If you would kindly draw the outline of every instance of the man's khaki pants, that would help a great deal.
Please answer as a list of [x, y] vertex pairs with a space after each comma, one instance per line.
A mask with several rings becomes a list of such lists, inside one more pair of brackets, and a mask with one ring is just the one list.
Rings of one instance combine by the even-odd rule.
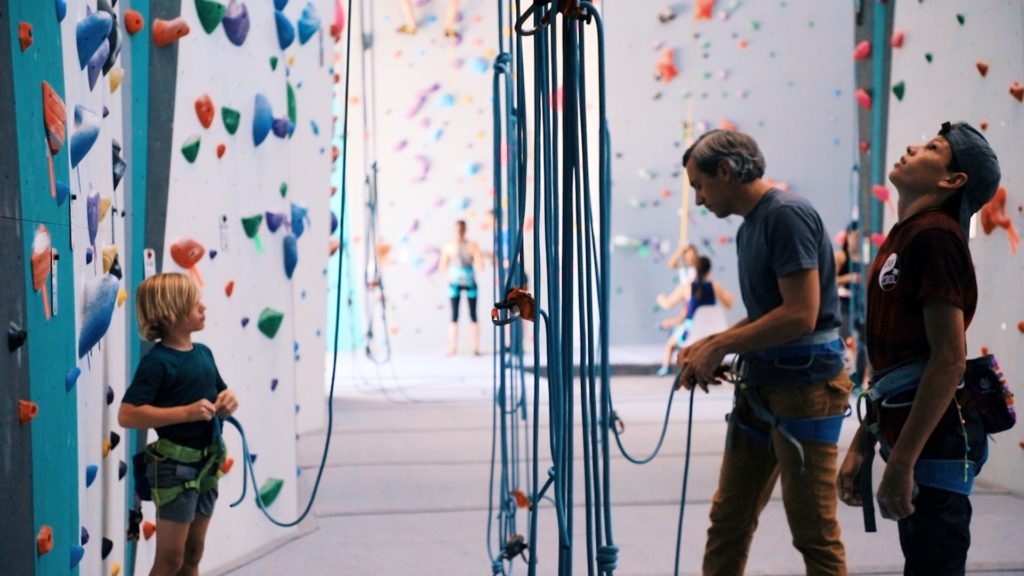
[[[803, 441], [805, 471], [801, 472], [800, 458], [796, 448], [777, 430], [770, 430], [768, 443], [761, 443], [736, 426], [732, 430], [732, 448], [726, 450], [722, 463], [718, 489], [714, 497], [710, 514], [711, 523], [703, 563], [703, 575], [735, 576], [743, 574], [759, 515], [769, 501], [777, 479], [781, 476], [783, 500], [794, 546], [803, 554], [807, 575], [846, 575], [847, 571], [840, 527], [836, 518], [837, 496], [836, 482], [838, 449], [836, 445]], [[845, 372], [829, 381], [796, 388], [758, 388], [748, 392], [758, 394], [766, 408], [778, 417], [796, 418], [829, 416], [846, 412], [852, 383]], [[768, 434], [768, 427], [752, 416], [744, 394], [740, 394], [734, 416], [739, 413], [739, 421]]]

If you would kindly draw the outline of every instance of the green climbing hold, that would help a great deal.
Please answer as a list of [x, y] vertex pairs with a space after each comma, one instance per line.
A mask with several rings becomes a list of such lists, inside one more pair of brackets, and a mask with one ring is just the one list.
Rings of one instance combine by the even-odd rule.
[[276, 71], [276, 70], [278, 63], [278, 57], [276, 56], [271, 56], [270, 59], [270, 64], [272, 71]]
[[965, 21], [965, 16], [962, 14], [957, 13], [956, 17], [958, 22], [961, 26], [964, 25]]
[[928, 63], [930, 63], [933, 61], [933, 57], [932, 53], [928, 52], [930, 53], [925, 53], [925, 58]]
[[282, 479], [270, 477], [263, 484], [259, 492], [258, 497], [264, 508], [271, 505], [279, 494], [284, 482]]
[[200, 135], [193, 135], [187, 139], [185, 143], [182, 145], [181, 150], [183, 154], [189, 163], [194, 163], [198, 155], [200, 147]]
[[222, 4], [213, 0], [195, 0], [195, 6], [201, 24], [204, 30], [207, 34], [211, 34], [220, 24], [225, 14], [226, 7]]
[[761, 27], [761, 25], [760, 21], [755, 20], [751, 20], [753, 21], [750, 21], [750, 26], [753, 31], [759, 31]]
[[261, 312], [258, 322], [258, 329], [266, 336], [272, 339], [276, 334], [283, 320], [284, 313], [268, 307]]
[[902, 101], [905, 93], [905, 81], [901, 81], [892, 86], [893, 93], [899, 101]]
[[288, 117], [294, 127], [296, 123], [297, 116], [296, 103], [296, 98], [294, 90], [291, 84], [287, 82], [287, 107]]
[[243, 228], [247, 237], [253, 238], [258, 232], [263, 220], [263, 214], [256, 214], [256, 215], [242, 218], [242, 222]]
[[280, 194], [282, 198], [286, 197], [288, 189], [288, 185], [286, 182], [282, 182], [280, 186]]
[[240, 120], [240, 114], [237, 110], [227, 107], [222, 107], [222, 113], [221, 113], [224, 124], [229, 134], [235, 134], [238, 128]]
[[893, 93], [899, 101], [903, 101], [903, 94], [906, 90], [906, 84], [901, 80], [893, 85]]

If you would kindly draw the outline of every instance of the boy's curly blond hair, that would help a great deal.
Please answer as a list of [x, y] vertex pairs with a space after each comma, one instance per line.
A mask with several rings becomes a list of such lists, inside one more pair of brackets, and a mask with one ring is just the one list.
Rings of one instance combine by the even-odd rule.
[[136, 298], [137, 322], [142, 339], [149, 341], [160, 340], [166, 336], [166, 331], [191, 313], [199, 299], [198, 289], [194, 281], [188, 276], [177, 273], [165, 273], [155, 275], [143, 281], [137, 289]]

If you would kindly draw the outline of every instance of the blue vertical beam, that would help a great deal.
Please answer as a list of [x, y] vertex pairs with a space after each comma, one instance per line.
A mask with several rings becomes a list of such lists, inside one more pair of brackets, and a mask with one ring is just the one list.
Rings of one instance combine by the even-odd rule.
[[[873, 105], [871, 109], [871, 178], [870, 186], [885, 183], [885, 160], [887, 140], [886, 123], [889, 81], [887, 71], [889, 59], [889, 44], [887, 20], [887, 4], [883, 2], [874, 2], [872, 10], [872, 42], [875, 52], [872, 62]], [[880, 233], [883, 228], [883, 206], [878, 202], [871, 202], [870, 233]]]
[[[23, 261], [21, 269], [26, 294], [25, 321], [29, 336], [26, 346], [30, 397], [39, 407], [39, 414], [31, 423], [32, 446], [33, 522], [30, 535], [24, 526], [15, 526], [20, 545], [35, 548], [35, 536], [45, 524], [52, 529], [54, 547], [49, 553], [35, 557], [35, 574], [69, 574], [71, 546], [79, 543], [77, 412], [77, 389], [65, 390], [65, 373], [76, 365], [74, 284], [70, 236], [70, 214], [66, 206], [60, 207], [50, 193], [50, 175], [43, 115], [42, 82], [46, 81], [64, 99], [64, 68], [60, 28], [53, 2], [11, 0], [8, 4], [7, 30], [12, 55], [10, 68], [13, 85], [21, 209], [21, 230], [24, 240], [20, 248]], [[49, 319], [45, 318], [42, 294], [33, 290], [31, 265], [32, 243], [39, 225], [45, 225], [59, 254], [56, 264], [58, 285], [47, 284], [47, 292], [57, 313]], [[72, 128], [69, 120], [66, 143], [53, 160], [55, 178], [68, 183], [68, 151]], [[34, 42], [23, 52], [18, 41], [19, 22], [31, 23]], [[74, 25], [68, 19], [63, 25]]]

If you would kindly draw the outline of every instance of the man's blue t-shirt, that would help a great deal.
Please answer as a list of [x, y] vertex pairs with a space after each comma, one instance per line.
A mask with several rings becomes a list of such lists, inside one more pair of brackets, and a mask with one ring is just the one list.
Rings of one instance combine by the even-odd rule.
[[[783, 303], [777, 280], [800, 270], [818, 269], [821, 297], [815, 331], [838, 327], [840, 320], [834, 258], [829, 238], [819, 215], [807, 200], [799, 196], [772, 188], [746, 216], [737, 234], [738, 265], [741, 294], [750, 321], [754, 322]], [[744, 357], [750, 364], [749, 384], [753, 386], [798, 386], [833, 378], [843, 368], [843, 357], [835, 355], [818, 355], [805, 367], [811, 357], [774, 361], [758, 357], [757, 353], [748, 353]]]

